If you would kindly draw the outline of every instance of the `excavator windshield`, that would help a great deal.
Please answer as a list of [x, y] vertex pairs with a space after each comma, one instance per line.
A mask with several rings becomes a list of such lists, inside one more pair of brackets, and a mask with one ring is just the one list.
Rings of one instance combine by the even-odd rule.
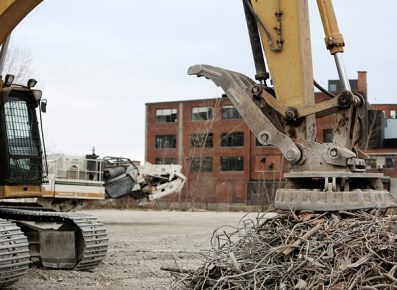
[[3, 98], [3, 103], [1, 123], [2, 123], [1, 129], [3, 137], [1, 146], [0, 159], [3, 164], [7, 164], [9, 166], [2, 166], [2, 172], [0, 172], [0, 177], [5, 184], [40, 184], [42, 179], [42, 173], [43, 169], [42, 162], [42, 155], [40, 135], [36, 112], [37, 104], [32, 95], [31, 91], [27, 90], [20, 91], [18, 90], [11, 90], [7, 97]]

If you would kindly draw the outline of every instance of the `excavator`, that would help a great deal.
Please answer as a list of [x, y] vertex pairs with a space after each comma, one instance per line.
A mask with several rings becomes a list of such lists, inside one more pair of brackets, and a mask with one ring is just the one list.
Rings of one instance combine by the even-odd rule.
[[[314, 211], [322, 212], [396, 207], [397, 203], [393, 195], [384, 189], [382, 182], [383, 174], [366, 172], [366, 163], [368, 156], [361, 149], [367, 138], [367, 100], [359, 94], [352, 92], [344, 66], [342, 55], [345, 45], [344, 37], [340, 32], [331, 0], [316, 0], [325, 35], [324, 39], [326, 47], [334, 58], [342, 90], [337, 96], [322, 87], [314, 80], [312, 62], [308, 4], [308, 0], [242, 0], [256, 72], [255, 80], [243, 74], [225, 69], [208, 65], [196, 65], [188, 68], [188, 74], [209, 79], [222, 88], [240, 114], [243, 119], [262, 145], [272, 145], [278, 148], [288, 162], [288, 170], [284, 174], [285, 186], [277, 190], [274, 203], [275, 208], [281, 210]], [[320, 143], [316, 141], [316, 119], [335, 113], [336, 121], [333, 131], [333, 143]], [[314, 87], [330, 96], [327, 100], [315, 104]]]
[[[46, 268], [74, 270], [90, 270], [98, 266], [107, 254], [108, 236], [105, 226], [94, 217], [76, 212], [62, 212], [54, 209], [63, 209], [72, 202], [121, 197], [127, 195], [141, 201], [154, 200], [179, 191], [183, 186], [185, 180], [180, 165], [154, 165], [147, 163], [142, 166], [137, 166], [127, 158], [109, 157], [100, 159], [94, 153], [83, 157], [64, 155], [46, 155], [42, 130], [42, 112], [46, 112], [47, 102], [42, 97], [42, 92], [34, 87], [38, 81], [31, 79], [24, 85], [14, 84], [14, 75], [8, 74], [0, 79], [0, 267], [0, 288], [7, 287], [21, 278], [31, 264], [38, 264]], [[43, 0], [1, 0], [0, 5], [0, 74], [2, 71], [11, 32], [24, 17]]]

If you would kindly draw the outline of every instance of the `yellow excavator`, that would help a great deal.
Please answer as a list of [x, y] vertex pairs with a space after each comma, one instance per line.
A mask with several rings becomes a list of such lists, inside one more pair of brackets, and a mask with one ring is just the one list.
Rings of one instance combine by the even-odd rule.
[[[179, 191], [183, 186], [185, 179], [179, 165], [154, 165], [147, 163], [142, 166], [137, 166], [127, 158], [109, 157], [100, 159], [95, 153], [82, 157], [59, 154], [46, 156], [41, 124], [41, 113], [46, 111], [46, 100], [42, 100], [42, 91], [33, 88], [37, 81], [31, 78], [26, 85], [14, 84], [12, 75], [8, 74], [0, 79], [0, 267], [0, 288], [12, 284], [22, 276], [32, 262], [48, 268], [60, 269], [89, 270], [98, 266], [106, 255], [108, 244], [108, 238], [105, 226], [94, 217], [78, 213], [59, 212], [54, 209], [69, 208], [77, 202], [110, 198], [118, 198], [127, 194], [140, 201], [153, 200]], [[0, 73], [2, 72], [11, 32], [24, 17], [43, 0], [1, 0], [0, 5]]]
[[[275, 208], [283, 210], [333, 211], [396, 207], [394, 197], [382, 186], [383, 173], [366, 173], [366, 161], [368, 157], [360, 148], [367, 138], [367, 100], [362, 96], [352, 92], [344, 67], [342, 59], [345, 44], [344, 39], [339, 30], [331, 0], [316, 0], [325, 33], [325, 45], [334, 58], [342, 90], [340, 94], [334, 95], [328, 92], [314, 81], [312, 63], [308, 4], [308, 0], [242, 0], [244, 8], [256, 72], [256, 81], [240, 73], [207, 65], [197, 65], [189, 68], [188, 74], [206, 77], [222, 88], [260, 143], [264, 145], [275, 145], [289, 163], [289, 169], [284, 175], [287, 185], [277, 190], [275, 198]], [[316, 118], [331, 114], [336, 114], [336, 121], [333, 131], [333, 143], [316, 143]], [[326, 93], [331, 98], [315, 104], [314, 86]]]
[[[37, 262], [46, 267], [54, 268], [82, 270], [95, 268], [106, 255], [108, 242], [107, 232], [104, 225], [91, 216], [75, 213], [64, 213], [27, 207], [21, 206], [0, 206], [0, 282], [0, 289], [18, 280], [24, 273], [31, 262]], [[43, 151], [37, 114], [36, 110], [45, 111], [46, 103], [41, 98], [42, 94], [40, 90], [32, 89], [37, 81], [30, 79], [26, 85], [13, 85], [13, 75], [8, 75], [0, 80], [0, 94], [1, 98], [0, 115], [0, 199], [9, 198], [23, 198], [43, 195], [42, 185], [44, 168], [43, 163]], [[25, 16], [42, 1], [36, 0], [1, 0], [0, 5], [0, 43], [2, 47], [0, 55], [0, 66], [3, 67], [10, 33]]]

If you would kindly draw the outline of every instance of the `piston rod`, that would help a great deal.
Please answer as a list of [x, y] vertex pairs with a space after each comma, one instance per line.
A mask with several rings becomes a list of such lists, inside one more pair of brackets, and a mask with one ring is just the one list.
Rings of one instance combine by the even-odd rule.
[[352, 92], [351, 91], [351, 89], [349, 80], [346, 73], [343, 61], [342, 55], [343, 54], [339, 52], [334, 54], [334, 57], [338, 73], [341, 84], [342, 91], [343, 90]]

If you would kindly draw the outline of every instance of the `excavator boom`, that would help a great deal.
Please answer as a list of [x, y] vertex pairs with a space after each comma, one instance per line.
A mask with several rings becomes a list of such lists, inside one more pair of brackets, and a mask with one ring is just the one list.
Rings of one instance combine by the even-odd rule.
[[42, 0], [2, 0], [0, 3], [0, 44], [3, 44], [7, 37], [23, 18], [33, 10], [36, 6], [42, 2]]

